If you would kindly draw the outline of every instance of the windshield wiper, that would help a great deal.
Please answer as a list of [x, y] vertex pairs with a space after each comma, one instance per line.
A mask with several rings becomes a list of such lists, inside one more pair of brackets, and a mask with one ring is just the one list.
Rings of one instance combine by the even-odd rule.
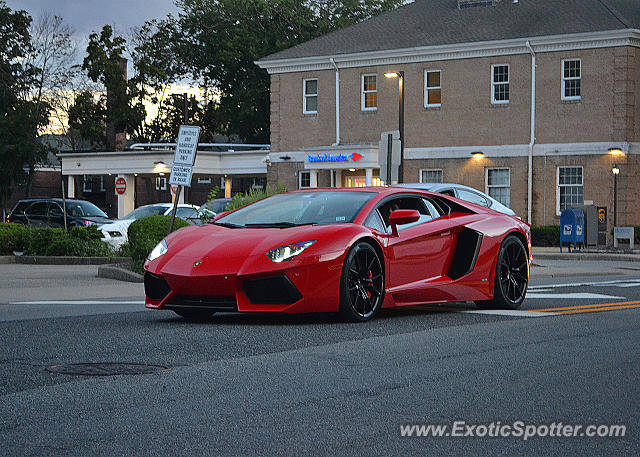
[[285, 228], [301, 226], [314, 224], [314, 222], [301, 223], [285, 222], [274, 222], [272, 223], [250, 223], [245, 225], [245, 227], [262, 228]]
[[213, 222], [210, 224], [217, 225], [229, 228], [242, 228], [246, 226], [230, 223], [224, 222], [219, 222], [215, 221], [217, 222]]

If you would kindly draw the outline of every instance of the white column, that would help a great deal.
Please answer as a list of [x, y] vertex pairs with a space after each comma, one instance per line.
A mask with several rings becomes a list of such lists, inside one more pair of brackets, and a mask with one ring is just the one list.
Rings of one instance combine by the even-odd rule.
[[342, 170], [338, 169], [339, 170], [335, 170], [335, 187], [338, 188], [342, 187]]
[[66, 198], [70, 198], [71, 199], [75, 198], [75, 176], [71, 175], [68, 175], [67, 178], [68, 182], [67, 189], [67, 193]]
[[123, 195], [116, 192], [117, 200], [117, 212], [118, 218], [121, 218], [135, 209], [135, 178], [133, 174], [119, 175], [115, 177], [116, 180], [120, 178], [124, 178], [126, 185], [126, 189]]
[[310, 173], [310, 187], [313, 188], [317, 188], [318, 186], [318, 171], [316, 170], [311, 170]]
[[365, 184], [367, 187], [372, 186], [373, 170], [372, 168], [366, 168], [365, 171], [366, 172], [365, 179], [366, 179]]

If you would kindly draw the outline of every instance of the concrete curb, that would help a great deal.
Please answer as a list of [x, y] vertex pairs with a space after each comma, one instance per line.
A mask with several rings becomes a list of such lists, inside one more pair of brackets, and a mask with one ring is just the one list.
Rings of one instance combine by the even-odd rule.
[[634, 254], [605, 254], [591, 253], [593, 254], [585, 253], [559, 253], [555, 254], [549, 253], [540, 253], [536, 254], [534, 250], [533, 257], [535, 262], [536, 259], [553, 260], [578, 261], [608, 261], [631, 262], [640, 262], [640, 255]]
[[98, 271], [97, 276], [102, 278], [113, 279], [121, 281], [141, 283], [143, 282], [143, 276], [130, 270], [124, 265], [119, 264], [121, 265], [102, 265], [98, 267]]
[[0, 256], [0, 264], [11, 264], [56, 265], [91, 265], [116, 264], [131, 264], [132, 260], [130, 258], [122, 257], [83, 257], [61, 256]]

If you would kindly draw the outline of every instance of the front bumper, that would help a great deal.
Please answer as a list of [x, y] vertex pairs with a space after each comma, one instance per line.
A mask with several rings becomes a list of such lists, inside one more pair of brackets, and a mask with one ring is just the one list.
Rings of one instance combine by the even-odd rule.
[[330, 261], [309, 263], [266, 272], [241, 275], [229, 273], [211, 274], [176, 274], [147, 271], [145, 275], [145, 307], [152, 309], [206, 309], [214, 311], [241, 312], [276, 312], [295, 313], [318, 312], [338, 312], [340, 277], [343, 259], [337, 258]]

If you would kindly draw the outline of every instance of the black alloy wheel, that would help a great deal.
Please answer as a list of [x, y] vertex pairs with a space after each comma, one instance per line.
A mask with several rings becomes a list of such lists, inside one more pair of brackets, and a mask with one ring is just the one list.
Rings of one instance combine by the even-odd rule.
[[368, 242], [357, 242], [346, 256], [342, 270], [340, 290], [340, 312], [346, 320], [357, 322], [363, 322], [371, 319], [381, 307], [384, 296], [384, 274], [381, 261], [375, 250]]
[[475, 302], [480, 308], [518, 309], [524, 301], [527, 290], [529, 278], [529, 268], [527, 251], [524, 245], [520, 239], [514, 236], [508, 236], [501, 245], [497, 261], [495, 278], [494, 293], [494, 299], [490, 301]]

